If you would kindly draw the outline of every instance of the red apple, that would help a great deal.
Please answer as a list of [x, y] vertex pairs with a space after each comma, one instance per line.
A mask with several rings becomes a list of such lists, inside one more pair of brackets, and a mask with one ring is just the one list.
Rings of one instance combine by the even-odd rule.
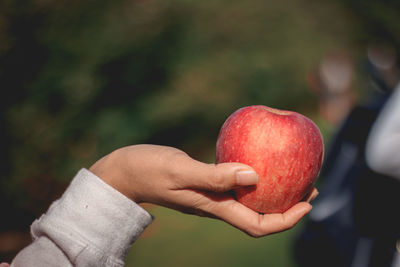
[[234, 190], [237, 200], [246, 206], [260, 213], [280, 213], [284, 212], [305, 197], [312, 189], [319, 174], [323, 158], [324, 148], [322, 136], [317, 126], [308, 118], [296, 112], [280, 110], [260, 105], [255, 105], [241, 108], [232, 114], [224, 123], [219, 134], [216, 146], [216, 157], [217, 163], [232, 162], [244, 163], [252, 167], [260, 177], [256, 186], [242, 187]]

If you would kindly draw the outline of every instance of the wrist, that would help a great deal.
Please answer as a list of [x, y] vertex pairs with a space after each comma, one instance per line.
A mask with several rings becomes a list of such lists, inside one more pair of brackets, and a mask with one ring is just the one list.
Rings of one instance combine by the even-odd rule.
[[129, 175], [127, 172], [127, 168], [125, 163], [124, 165], [124, 158], [121, 154], [121, 149], [118, 149], [107, 155], [102, 158], [93, 164], [89, 169], [90, 171], [106, 183], [121, 193], [135, 202], [138, 203], [130, 189], [129, 182]]

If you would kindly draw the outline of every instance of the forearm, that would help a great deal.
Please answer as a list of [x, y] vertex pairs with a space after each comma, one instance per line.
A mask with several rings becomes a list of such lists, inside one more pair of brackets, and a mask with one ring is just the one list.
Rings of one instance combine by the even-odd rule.
[[83, 169], [76, 176], [67, 190], [61, 198], [52, 204], [47, 213], [33, 223], [31, 228], [34, 242], [18, 254], [13, 262], [13, 266], [123, 266], [125, 255], [132, 244], [152, 220], [151, 215], [129, 199], [87, 170]]

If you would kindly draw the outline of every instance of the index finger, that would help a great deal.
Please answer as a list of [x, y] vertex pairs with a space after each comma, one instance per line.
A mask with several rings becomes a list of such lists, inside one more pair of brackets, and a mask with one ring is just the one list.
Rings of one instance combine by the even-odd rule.
[[254, 237], [260, 237], [290, 229], [298, 223], [302, 217], [310, 211], [312, 207], [309, 203], [303, 202], [299, 202], [284, 213], [268, 214], [260, 214], [250, 209], [233, 199], [224, 202], [220, 202], [219, 205], [214, 206], [214, 210], [210, 212], [219, 218], [250, 235]]

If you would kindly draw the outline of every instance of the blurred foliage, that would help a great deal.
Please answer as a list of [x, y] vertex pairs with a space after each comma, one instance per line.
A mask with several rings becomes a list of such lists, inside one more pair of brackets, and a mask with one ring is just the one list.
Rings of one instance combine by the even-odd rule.
[[[316, 112], [316, 99], [305, 83], [305, 75], [328, 50], [349, 50], [357, 57], [364, 42], [377, 36], [396, 42], [400, 31], [397, 21], [399, 9], [396, 1], [388, 1], [334, 0], [231, 1], [147, 0], [82, 1], [20, 0], [1, 0], [0, 6], [0, 145], [2, 149], [0, 167], [2, 197], [12, 200], [13, 205], [24, 208], [37, 215], [47, 208], [48, 204], [62, 192], [66, 185], [80, 167], [89, 167], [95, 160], [119, 147], [137, 143], [151, 143], [175, 146], [204, 161], [213, 161], [216, 138], [220, 127], [228, 115], [241, 106], [259, 104], [298, 111], [318, 120]], [[9, 202], [1, 201], [5, 209]]]
[[[3, 157], [1, 172], [3, 184], [11, 194], [18, 194], [20, 199], [35, 198], [36, 191], [30, 193], [31, 183], [44, 180], [48, 183], [49, 177], [68, 181], [81, 166], [88, 166], [101, 156], [121, 146], [138, 143], [154, 143], [176, 146], [203, 160], [211, 161], [216, 137], [220, 126], [230, 113], [243, 105], [262, 104], [311, 113], [316, 102], [304, 85], [305, 72], [326, 50], [346, 46], [349, 34], [346, 20], [338, 19], [339, 7], [329, 2], [313, 1], [306, 4], [300, 0], [275, 3], [258, 0], [248, 2], [238, 1], [125, 1], [54, 1], [30, 0], [26, 1], [2, 1], [0, 9], [0, 59], [1, 117]], [[29, 184], [21, 191], [21, 182]]]
[[400, 26], [398, 19], [400, 12], [400, 2], [397, 0], [387, 0], [383, 1], [377, 0], [369, 0], [365, 1], [361, 0], [340, 0], [344, 5], [345, 10], [354, 18], [353, 22], [354, 30], [352, 33], [353, 39], [360, 42], [373, 41], [382, 41], [394, 45], [398, 50], [400, 46]]

